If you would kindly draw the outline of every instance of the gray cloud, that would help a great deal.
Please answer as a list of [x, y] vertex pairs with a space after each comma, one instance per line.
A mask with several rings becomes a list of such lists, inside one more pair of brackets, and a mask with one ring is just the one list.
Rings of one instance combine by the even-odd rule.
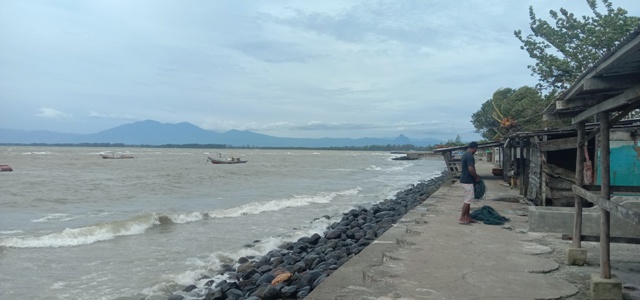
[[[528, 29], [528, 3], [508, 0], [430, 1], [411, 0], [313, 1], [294, 0], [254, 1], [161, 2], [148, 0], [132, 1], [30, 1], [8, 0], [0, 3], [0, 95], [6, 117], [0, 120], [0, 127], [35, 130], [46, 129], [66, 132], [93, 133], [136, 120], [151, 119], [168, 123], [189, 122], [207, 129], [222, 131], [233, 129], [248, 130], [278, 136], [303, 137], [387, 137], [402, 134], [417, 138], [433, 136], [448, 139], [460, 134], [469, 139], [478, 138], [470, 122], [471, 114], [499, 88], [536, 84], [526, 66], [532, 62], [513, 36], [513, 29]], [[533, 5], [541, 18], [549, 10], [563, 6], [578, 15], [589, 13], [586, 3], [579, 1], [538, 0]], [[632, 15], [640, 15], [640, 9], [633, 0], [617, 0], [615, 5], [627, 8]], [[33, 107], [43, 108], [34, 115]]]

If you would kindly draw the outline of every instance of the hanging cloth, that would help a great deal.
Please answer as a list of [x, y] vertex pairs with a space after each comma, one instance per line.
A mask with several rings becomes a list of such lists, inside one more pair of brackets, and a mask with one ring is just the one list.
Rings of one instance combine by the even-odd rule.
[[584, 185], [593, 185], [594, 183], [592, 162], [590, 160], [588, 152], [587, 147], [585, 144], [583, 150], [584, 148], [585, 157], [586, 161], [584, 163], [584, 175], [583, 179], [584, 181]]

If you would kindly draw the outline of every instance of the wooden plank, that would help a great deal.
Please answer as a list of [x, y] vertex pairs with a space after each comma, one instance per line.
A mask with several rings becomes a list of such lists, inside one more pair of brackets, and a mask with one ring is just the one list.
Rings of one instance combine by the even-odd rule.
[[588, 118], [596, 114], [602, 113], [614, 110], [629, 104], [638, 100], [640, 100], [640, 85], [636, 85], [628, 89], [627, 89], [621, 94], [604, 101], [587, 109], [572, 119], [572, 124], [575, 124]]
[[600, 197], [596, 194], [576, 185], [572, 185], [572, 191], [577, 195], [596, 205], [599, 205], [600, 201]]
[[552, 199], [569, 198], [571, 198], [575, 196], [575, 192], [574, 194], [571, 190], [550, 190], [549, 194]]
[[581, 101], [567, 101], [559, 100], [555, 102], [556, 111], [557, 110], [561, 110], [574, 108], [579, 107], [587, 107], [595, 105], [600, 101], [603, 100], [602, 97], [593, 97], [595, 98], [585, 99]]
[[[572, 237], [576, 235], [566, 234], [562, 234], [561, 240], [573, 240], [574, 242], [577, 240], [587, 241], [592, 242], [598, 242], [600, 241], [600, 237], [596, 235], [580, 235], [581, 239], [572, 239], [574, 238]], [[640, 238], [626, 237], [615, 237], [615, 236], [610, 238], [610, 241], [613, 243], [638, 244], [640, 244]]]
[[571, 186], [575, 184], [577, 185], [577, 183], [572, 180], [568, 180], [563, 178], [553, 177], [549, 177], [547, 183], [550, 189], [555, 190], [571, 190]]
[[640, 226], [640, 212], [635, 211], [627, 208], [609, 200], [603, 198], [594, 193], [575, 185], [571, 187], [575, 194], [585, 199], [590, 202], [603, 208], [624, 220], [629, 222], [637, 226]]
[[632, 111], [636, 109], [640, 108], [640, 99], [639, 99], [629, 105], [623, 110], [618, 113], [615, 117], [611, 118], [610, 122], [610, 126], [612, 126], [618, 123]]
[[588, 143], [589, 139], [590, 140], [596, 136], [598, 132], [599, 131], [595, 130], [591, 132], [583, 141], [578, 143], [578, 146], [582, 146]]
[[[640, 193], [640, 186], [610, 186], [611, 191], [615, 193]], [[600, 191], [601, 187], [600, 185], [590, 185], [585, 187], [586, 190], [594, 192], [596, 191]]]
[[571, 137], [569, 138], [557, 139], [540, 142], [539, 145], [540, 151], [554, 151], [568, 149], [572, 149], [576, 148], [577, 138], [575, 137]]
[[[535, 144], [532, 144], [530, 149], [531, 151], [530, 159], [529, 176], [528, 174], [529, 180], [527, 198], [537, 204], [539, 195], [541, 181], [540, 180], [541, 173], [540, 156], [538, 149]], [[534, 136], [533, 139], [537, 139]]]
[[[544, 167], [543, 172], [551, 177], [555, 178], [559, 178], [575, 183], [575, 172], [565, 169], [549, 163], [546, 163]], [[552, 180], [549, 178], [547, 178], [547, 180]]]

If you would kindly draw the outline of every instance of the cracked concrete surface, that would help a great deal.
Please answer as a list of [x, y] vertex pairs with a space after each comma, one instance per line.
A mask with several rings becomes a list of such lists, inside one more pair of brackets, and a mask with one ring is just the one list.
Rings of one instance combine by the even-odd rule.
[[[501, 200], [519, 198], [518, 190], [504, 186], [502, 180], [490, 176], [491, 164], [478, 161], [478, 170], [487, 185], [486, 199], [472, 209], [488, 204], [501, 214], [511, 219], [507, 226], [476, 224], [461, 226], [458, 222], [463, 195], [461, 186], [456, 183], [442, 187], [422, 204], [406, 214], [404, 218], [356, 256], [333, 273], [305, 299], [468, 299], [574, 299], [583, 287], [555, 275], [561, 266], [550, 254], [555, 249], [541, 242], [546, 235], [535, 233], [527, 233], [527, 217], [520, 212], [526, 211], [526, 205], [518, 202]], [[512, 216], [504, 212], [514, 212]]]

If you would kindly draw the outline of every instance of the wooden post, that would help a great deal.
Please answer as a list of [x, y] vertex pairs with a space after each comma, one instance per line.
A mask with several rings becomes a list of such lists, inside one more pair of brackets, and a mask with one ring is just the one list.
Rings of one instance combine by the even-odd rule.
[[502, 169], [502, 180], [504, 181], [506, 177], [508, 170], [505, 166], [505, 150], [503, 145], [502, 147], [498, 148], [498, 149], [500, 156], [500, 166]]
[[[609, 112], [602, 112], [598, 114], [598, 118], [600, 121], [600, 155], [601, 177], [601, 191], [600, 196], [608, 200], [610, 199], [610, 139]], [[600, 257], [600, 261], [601, 277], [604, 279], [611, 279], [610, 256], [610, 212], [601, 207], [600, 210], [601, 215], [600, 234], [600, 246], [601, 250]]]
[[530, 178], [530, 171], [531, 163], [530, 159], [531, 155], [531, 143], [530, 139], [526, 139], [526, 156], [525, 173], [525, 177], [524, 192], [525, 198], [528, 194]]
[[[576, 124], [577, 131], [576, 166], [575, 178], [577, 186], [582, 187], [584, 183], [584, 163], [585, 155], [583, 150], [588, 146], [585, 142], [585, 121], [582, 121]], [[582, 197], [575, 195], [575, 206], [573, 230], [573, 248], [581, 248], [582, 224]]]
[[[540, 151], [540, 159], [541, 171], [540, 173], [541, 187], [540, 191], [541, 195], [541, 206], [545, 207], [546, 205], [546, 200], [547, 180], [547, 176], [545, 172], [544, 173], [544, 169], [547, 163], [547, 159], [546, 151]], [[547, 136], [543, 134], [542, 142], [547, 141]]]
[[525, 171], [524, 150], [524, 141], [522, 138], [519, 142], [519, 147], [520, 153], [518, 161], [519, 165], [519, 193], [520, 195], [524, 195], [524, 185]]
[[[515, 179], [515, 173], [519, 171], [518, 168], [519, 167], [517, 159], [517, 155], [518, 153], [517, 148], [518, 146], [517, 141], [516, 141], [511, 149], [512, 154], [511, 155], [511, 163], [513, 164], [514, 174]], [[513, 184], [517, 184], [513, 178], [512, 180]]]
[[503, 159], [502, 163], [503, 165], [503, 179], [506, 179], [507, 181], [511, 181], [510, 180], [508, 173], [510, 170], [511, 151], [508, 143], [503, 150]]

